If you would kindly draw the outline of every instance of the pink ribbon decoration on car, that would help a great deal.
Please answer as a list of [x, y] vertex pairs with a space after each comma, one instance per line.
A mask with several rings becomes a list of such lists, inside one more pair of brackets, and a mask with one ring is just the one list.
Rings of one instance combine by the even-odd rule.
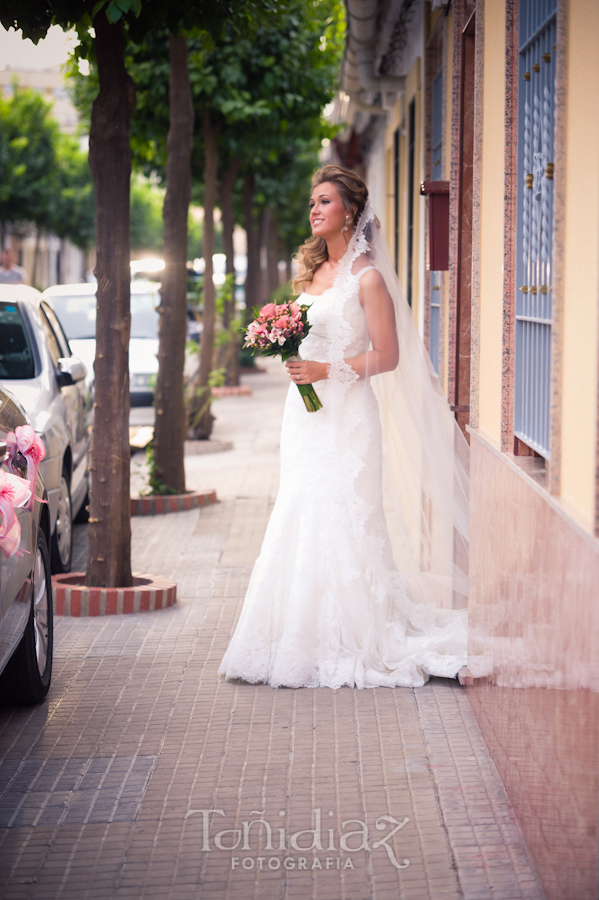
[[6, 558], [13, 555], [17, 554], [20, 542], [21, 528], [15, 512], [15, 508], [26, 506], [29, 502], [32, 496], [29, 482], [16, 475], [8, 474], [0, 469], [0, 513], [2, 517], [0, 524], [0, 549]]
[[[15, 432], [9, 432], [6, 438], [8, 453], [8, 462], [10, 470], [14, 473], [12, 463], [18, 451], [27, 459], [27, 477], [31, 486], [31, 496], [29, 500], [29, 509], [33, 506], [34, 495], [40, 463], [45, 458], [45, 448], [41, 439], [37, 436], [32, 426], [28, 425], [16, 427]], [[41, 498], [35, 498], [41, 502]]]

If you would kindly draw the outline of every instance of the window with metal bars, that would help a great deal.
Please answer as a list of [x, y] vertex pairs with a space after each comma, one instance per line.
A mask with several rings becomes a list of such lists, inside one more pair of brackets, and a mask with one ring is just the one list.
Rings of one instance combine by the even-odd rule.
[[[433, 80], [432, 101], [432, 180], [442, 180], [443, 176], [443, 72], [441, 67]], [[430, 285], [429, 326], [429, 353], [434, 370], [438, 373], [439, 367], [440, 301], [441, 297], [442, 275], [440, 271], [431, 271]]]
[[515, 366], [514, 435], [544, 458], [549, 459], [552, 295], [554, 129], [555, 109], [556, 0], [520, 0], [519, 9], [518, 164], [516, 298], [515, 309]]

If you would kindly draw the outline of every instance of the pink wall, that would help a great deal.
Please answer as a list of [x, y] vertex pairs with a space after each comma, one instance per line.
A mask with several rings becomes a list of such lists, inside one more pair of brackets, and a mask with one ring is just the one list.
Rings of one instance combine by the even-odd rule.
[[469, 602], [471, 667], [476, 678], [468, 691], [469, 699], [516, 810], [548, 900], [594, 900], [598, 895], [599, 733], [599, 542], [579, 529], [539, 485], [517, 468], [512, 458], [495, 450], [474, 432], [471, 443], [470, 595]]

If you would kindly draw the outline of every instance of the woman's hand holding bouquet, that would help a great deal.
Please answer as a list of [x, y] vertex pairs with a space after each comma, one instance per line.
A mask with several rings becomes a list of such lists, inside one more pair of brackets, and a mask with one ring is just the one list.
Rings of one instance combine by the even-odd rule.
[[[244, 346], [259, 352], [264, 356], [281, 356], [283, 362], [294, 357], [299, 358], [299, 346], [311, 327], [307, 318], [309, 306], [291, 302], [277, 305], [273, 303], [266, 304], [258, 311], [254, 310], [256, 318], [247, 328]], [[316, 393], [312, 384], [296, 384], [308, 412], [313, 412], [322, 408], [322, 404]]]

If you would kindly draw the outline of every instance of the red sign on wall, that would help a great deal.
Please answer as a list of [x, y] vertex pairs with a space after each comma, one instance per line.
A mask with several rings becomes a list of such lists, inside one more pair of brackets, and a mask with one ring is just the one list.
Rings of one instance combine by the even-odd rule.
[[429, 234], [429, 249], [430, 271], [448, 270], [449, 266], [449, 181], [423, 181], [420, 186], [420, 194], [429, 197], [429, 214], [428, 218]]

